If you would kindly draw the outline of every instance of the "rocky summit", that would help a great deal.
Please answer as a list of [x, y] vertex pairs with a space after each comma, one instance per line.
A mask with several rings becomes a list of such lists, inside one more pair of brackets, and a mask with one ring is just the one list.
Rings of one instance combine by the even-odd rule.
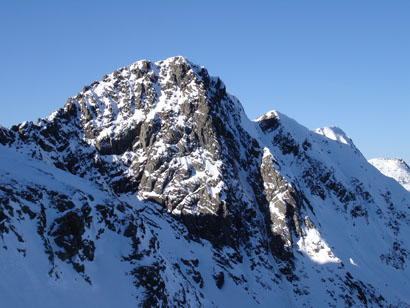
[[279, 112], [271, 111], [254, 121], [248, 119], [238, 99], [229, 93], [220, 78], [210, 77], [207, 70], [179, 56], [154, 63], [145, 60], [117, 70], [86, 87], [78, 94], [70, 98], [62, 108], [36, 123], [26, 122], [8, 128], [0, 128], [0, 297], [3, 305], [9, 307], [349, 307], [410, 307], [410, 193], [369, 164], [351, 140], [339, 127], [328, 127], [311, 131]]

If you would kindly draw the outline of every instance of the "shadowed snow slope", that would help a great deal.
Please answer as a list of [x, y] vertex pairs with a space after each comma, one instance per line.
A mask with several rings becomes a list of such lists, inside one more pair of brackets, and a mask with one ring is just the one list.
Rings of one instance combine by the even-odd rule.
[[410, 193], [370, 165], [341, 129], [333, 127], [311, 131], [279, 112], [271, 111], [253, 122], [248, 119], [238, 99], [227, 92], [224, 83], [218, 78], [208, 76], [207, 70], [180, 56], [154, 63], [145, 60], [117, 70], [86, 87], [57, 111], [37, 123], [25, 122], [8, 129], [0, 128], [0, 265], [1, 269], [0, 296], [5, 307], [71, 307], [75, 305], [90, 307], [256, 307], [404, 307], [410, 305], [409, 289], [410, 279]]

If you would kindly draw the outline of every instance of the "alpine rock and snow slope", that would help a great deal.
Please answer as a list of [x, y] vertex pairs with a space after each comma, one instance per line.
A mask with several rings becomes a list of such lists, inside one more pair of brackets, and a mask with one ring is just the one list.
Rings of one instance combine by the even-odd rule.
[[385, 175], [394, 179], [406, 189], [410, 192], [410, 168], [405, 161], [400, 158], [389, 159], [383, 158], [378, 159], [372, 159], [368, 161], [381, 172]]
[[86, 87], [57, 111], [36, 123], [25, 122], [7, 129], [0, 127], [0, 265], [1, 269], [0, 296], [3, 307], [71, 307], [75, 305], [95, 307], [410, 307], [410, 193], [369, 164], [350, 139], [339, 128], [329, 127], [311, 131], [279, 112], [271, 111], [254, 121], [249, 120], [237, 98], [227, 93], [224, 83], [218, 78], [210, 77], [206, 69], [191, 63], [181, 56], [154, 63], [145, 60], [117, 70]]

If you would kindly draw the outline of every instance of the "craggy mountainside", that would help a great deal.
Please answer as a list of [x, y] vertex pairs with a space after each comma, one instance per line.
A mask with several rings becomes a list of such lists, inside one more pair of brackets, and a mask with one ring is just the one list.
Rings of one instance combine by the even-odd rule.
[[206, 69], [193, 64], [180, 56], [159, 62], [140, 61], [105, 76], [68, 100], [64, 107], [36, 123], [25, 122], [10, 129], [0, 128], [0, 269], [0, 298], [10, 306], [71, 307], [75, 305], [91, 307], [256, 307], [410, 307], [410, 238], [410, 193], [384, 176], [368, 163], [350, 139], [338, 128], [327, 128], [311, 131], [274, 110], [254, 121], [249, 120], [238, 100], [227, 92], [220, 78], [210, 77]]

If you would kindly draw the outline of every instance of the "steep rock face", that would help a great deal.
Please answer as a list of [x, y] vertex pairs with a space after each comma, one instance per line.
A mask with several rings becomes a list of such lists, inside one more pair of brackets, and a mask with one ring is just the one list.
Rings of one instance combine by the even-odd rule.
[[399, 158], [391, 159], [385, 159], [373, 159], [369, 160], [369, 163], [376, 167], [379, 171], [385, 175], [394, 179], [406, 189], [410, 192], [410, 168], [405, 161]]
[[[48, 260], [47, 271], [54, 282], [78, 275], [89, 285], [100, 284], [112, 274], [100, 268], [100, 277], [95, 267], [109, 260], [117, 265], [116, 278], [139, 304], [147, 306], [227, 306], [227, 298], [239, 305], [265, 307], [277, 302], [287, 306], [325, 307], [352, 306], [360, 307], [405, 305], [409, 300], [406, 290], [409, 280], [410, 243], [406, 235], [410, 230], [410, 196], [396, 184], [388, 181], [369, 165], [350, 139], [338, 128], [324, 128], [312, 132], [278, 112], [270, 112], [253, 122], [248, 120], [238, 100], [227, 93], [222, 80], [209, 76], [205, 68], [194, 65], [181, 56], [158, 62], [140, 61], [105, 76], [68, 100], [64, 107], [36, 124], [27, 121], [8, 130], [0, 127], [0, 142], [4, 147], [4, 160], [18, 154], [22, 164], [43, 179], [42, 185], [15, 172], [11, 166], [2, 166], [0, 229], [4, 247], [15, 247], [22, 256], [36, 264], [33, 251], [18, 244], [27, 242], [22, 234], [31, 228], [41, 241], [36, 250]], [[123, 244], [114, 249], [117, 258], [105, 257], [102, 252], [110, 249], [111, 238]], [[136, 302], [124, 300], [125, 307]], [[78, 180], [82, 185], [71, 185]], [[76, 271], [73, 275], [67, 265]]]
[[[191, 64], [180, 56], [156, 64], [145, 61], [138, 62], [104, 77], [103, 81], [84, 88], [83, 92], [70, 99], [64, 107], [36, 125], [32, 123], [24, 123], [4, 133], [3, 143], [15, 139], [13, 145], [20, 151], [28, 151], [32, 157], [48, 161], [58, 167], [96, 182], [118, 193], [137, 192], [142, 199], [149, 199], [161, 204], [171, 213], [184, 216], [186, 220], [193, 220], [186, 224], [212, 241], [234, 243], [233, 235], [242, 228], [239, 216], [247, 212], [248, 204], [241, 200], [242, 190], [241, 181], [227, 185], [225, 179], [238, 178], [241, 170], [252, 165], [257, 169], [259, 162], [258, 143], [241, 128], [241, 120], [246, 117], [238, 101], [226, 93], [224, 84], [217, 78], [211, 78], [205, 69]], [[259, 200], [263, 200], [261, 188], [256, 188]], [[252, 179], [258, 176], [249, 175]], [[247, 202], [253, 202], [253, 197]]]

